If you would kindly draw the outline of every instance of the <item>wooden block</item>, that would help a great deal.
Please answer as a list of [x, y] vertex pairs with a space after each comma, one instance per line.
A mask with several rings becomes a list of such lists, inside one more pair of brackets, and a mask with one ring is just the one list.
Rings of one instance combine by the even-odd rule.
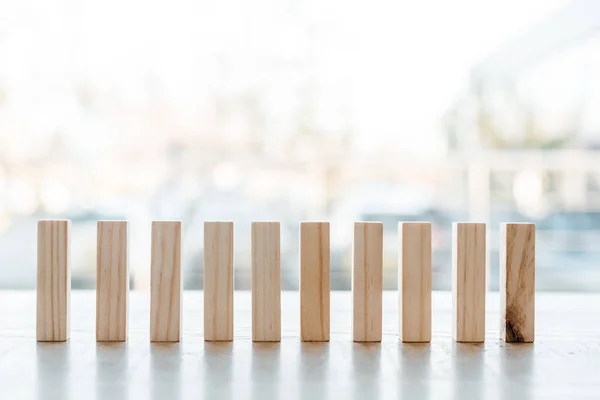
[[204, 340], [209, 341], [233, 341], [233, 321], [234, 281], [233, 277], [234, 271], [233, 264], [234, 250], [233, 239], [233, 222], [204, 222]]
[[380, 342], [382, 338], [382, 291], [383, 269], [383, 224], [379, 222], [356, 222], [354, 226], [353, 269], [352, 289], [353, 295], [353, 341], [358, 342]]
[[486, 257], [486, 225], [482, 223], [453, 223], [453, 338], [458, 342], [484, 342], [485, 336]]
[[181, 338], [182, 279], [181, 270], [181, 221], [153, 221], [152, 226], [151, 265], [151, 315], [150, 336], [151, 342], [178, 342]]
[[37, 298], [36, 321], [36, 335], [37, 341], [62, 342], [68, 340], [70, 335], [70, 294], [71, 288], [69, 255], [70, 251], [70, 220], [44, 220], [38, 222], [37, 255]]
[[405, 222], [399, 224], [399, 331], [400, 339], [404, 342], [431, 342], [431, 297], [432, 261], [431, 224], [424, 222]]
[[300, 300], [301, 324], [300, 335], [302, 341], [329, 341], [330, 337], [330, 226], [328, 222], [301, 222], [300, 227]]
[[128, 221], [98, 221], [97, 226], [97, 276], [96, 299], [96, 341], [125, 341], [127, 337], [129, 278], [128, 245]]
[[509, 223], [501, 225], [500, 262], [500, 302], [501, 322], [500, 337], [507, 342], [521, 342], [530, 343], [534, 341], [535, 287], [535, 225], [530, 223]]
[[280, 269], [280, 222], [252, 222], [252, 340], [261, 342], [281, 341], [281, 312]]

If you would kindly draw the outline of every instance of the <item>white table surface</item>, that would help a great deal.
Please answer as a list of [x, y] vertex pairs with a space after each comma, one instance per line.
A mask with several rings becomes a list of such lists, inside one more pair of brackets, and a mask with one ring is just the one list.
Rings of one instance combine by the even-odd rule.
[[299, 296], [297, 292], [283, 292], [282, 297], [282, 342], [277, 344], [256, 344], [251, 341], [250, 292], [235, 292], [235, 337], [232, 343], [210, 344], [202, 340], [202, 292], [184, 293], [183, 340], [177, 344], [149, 344], [149, 297], [147, 293], [132, 292], [130, 296], [130, 338], [125, 344], [96, 344], [95, 339], [95, 293], [91, 291], [74, 291], [71, 299], [71, 340], [66, 343], [36, 343], [35, 338], [35, 292], [0, 292], [0, 399], [171, 399], [256, 398], [310, 399], [333, 398], [476, 399], [480, 398], [501, 399], [535, 398], [542, 399], [600, 398], [600, 295], [538, 293], [536, 297], [536, 344], [505, 344], [498, 340], [498, 293], [488, 293], [486, 328], [486, 343], [482, 345], [456, 344], [451, 340], [451, 295], [447, 292], [433, 293], [433, 338], [431, 344], [401, 344], [397, 336], [397, 292], [384, 292], [384, 336], [381, 344], [354, 344], [351, 340], [351, 294], [347, 292], [332, 292], [331, 343], [304, 344], [299, 341]]

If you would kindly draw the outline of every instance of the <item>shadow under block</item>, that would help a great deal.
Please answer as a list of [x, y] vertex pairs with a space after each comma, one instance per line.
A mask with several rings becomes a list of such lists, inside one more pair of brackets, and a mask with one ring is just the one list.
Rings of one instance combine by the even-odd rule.
[[383, 269], [383, 226], [381, 222], [356, 222], [354, 226], [353, 265], [352, 293], [353, 299], [353, 341], [358, 342], [380, 342], [382, 338], [382, 291]]
[[281, 341], [281, 301], [280, 278], [280, 222], [252, 222], [252, 229], [252, 328], [252, 340], [258, 342]]
[[300, 334], [302, 341], [329, 341], [330, 337], [330, 226], [328, 222], [301, 222], [300, 227]]
[[70, 250], [70, 220], [44, 220], [38, 222], [37, 253], [37, 281], [36, 340], [42, 342], [62, 342], [69, 339], [70, 332], [70, 295], [71, 287], [69, 254]]
[[182, 276], [181, 271], [181, 221], [153, 221], [152, 226], [151, 263], [151, 302], [150, 341], [155, 342], [179, 342], [181, 337]]
[[128, 221], [98, 221], [97, 226], [97, 271], [96, 294], [96, 341], [125, 341], [127, 337], [129, 279], [128, 246]]
[[399, 337], [404, 342], [431, 342], [431, 303], [432, 261], [431, 224], [423, 222], [405, 222], [399, 224]]
[[458, 342], [484, 342], [485, 336], [486, 257], [486, 225], [482, 223], [453, 223], [453, 262], [452, 266], [453, 292], [453, 339]]
[[233, 341], [233, 310], [234, 302], [233, 295], [234, 289], [233, 268], [234, 247], [233, 234], [233, 222], [204, 222], [204, 340], [209, 341]]
[[501, 339], [507, 342], [521, 342], [530, 343], [534, 341], [535, 287], [535, 225], [530, 223], [507, 223], [501, 225], [500, 262], [500, 310], [501, 316], [500, 335]]

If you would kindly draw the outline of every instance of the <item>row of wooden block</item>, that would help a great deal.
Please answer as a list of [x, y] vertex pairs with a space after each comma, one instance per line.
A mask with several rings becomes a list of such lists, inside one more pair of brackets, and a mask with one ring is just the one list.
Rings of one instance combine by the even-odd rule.
[[[535, 224], [508, 223], [501, 226], [500, 264], [501, 339], [511, 342], [532, 342], [534, 338]], [[485, 330], [486, 258], [486, 226], [482, 223], [454, 223], [453, 228], [452, 280], [453, 284], [453, 338], [460, 342], [483, 342]], [[38, 223], [37, 341], [66, 341], [69, 337], [69, 303], [70, 293], [69, 236], [70, 222], [66, 220], [45, 220]], [[399, 337], [406, 342], [429, 342], [431, 338], [431, 224], [424, 222], [399, 223]], [[127, 339], [129, 277], [128, 254], [128, 221], [99, 221], [97, 227], [97, 269], [96, 336], [98, 341], [123, 341]], [[182, 280], [181, 265], [181, 221], [157, 221], [152, 223], [151, 243], [150, 341], [179, 341], [181, 337]], [[330, 337], [330, 246], [328, 222], [302, 222], [300, 226], [300, 336], [302, 341], [328, 341]], [[383, 225], [379, 222], [356, 222], [354, 227], [352, 287], [353, 305], [353, 340], [359, 342], [376, 342], [382, 340]], [[208, 341], [233, 341], [234, 243], [232, 222], [204, 222], [204, 339]], [[281, 337], [280, 262], [280, 226], [278, 222], [253, 222], [252, 227], [252, 337], [254, 341], [279, 341]]]

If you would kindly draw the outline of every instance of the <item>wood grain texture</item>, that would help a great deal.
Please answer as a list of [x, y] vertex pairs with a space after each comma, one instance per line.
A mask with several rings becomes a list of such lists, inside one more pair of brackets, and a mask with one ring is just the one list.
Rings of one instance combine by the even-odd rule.
[[153, 221], [152, 226], [151, 265], [151, 306], [150, 339], [154, 342], [179, 342], [181, 337], [182, 278], [181, 269], [181, 221]]
[[69, 339], [70, 331], [70, 294], [71, 290], [70, 267], [70, 220], [44, 220], [38, 222], [37, 253], [37, 286], [36, 335], [37, 341], [52, 341], [61, 342]]
[[507, 223], [501, 224], [500, 263], [500, 313], [501, 317], [500, 334], [501, 339], [507, 342], [518, 342], [529, 343], [534, 342], [535, 331], [534, 327], [535, 317], [535, 224], [527, 223]]
[[300, 334], [302, 341], [330, 341], [330, 226], [328, 222], [301, 222], [300, 227]]
[[252, 222], [252, 340], [258, 342], [281, 341], [281, 301], [280, 278], [280, 222]]
[[453, 338], [458, 342], [484, 342], [485, 336], [486, 257], [486, 225], [482, 223], [453, 223], [453, 230]]
[[233, 341], [234, 307], [233, 293], [234, 289], [234, 267], [233, 263], [234, 251], [234, 229], [233, 222], [204, 222], [204, 340], [209, 341]]
[[97, 266], [96, 299], [96, 341], [127, 341], [128, 304], [129, 286], [128, 221], [98, 221], [97, 226]]
[[382, 298], [383, 264], [383, 224], [379, 222], [356, 222], [354, 226], [353, 265], [352, 293], [353, 299], [353, 341], [358, 342], [380, 342], [382, 338]]
[[432, 259], [431, 224], [424, 222], [405, 222], [399, 224], [399, 337], [404, 342], [431, 342], [431, 309]]

